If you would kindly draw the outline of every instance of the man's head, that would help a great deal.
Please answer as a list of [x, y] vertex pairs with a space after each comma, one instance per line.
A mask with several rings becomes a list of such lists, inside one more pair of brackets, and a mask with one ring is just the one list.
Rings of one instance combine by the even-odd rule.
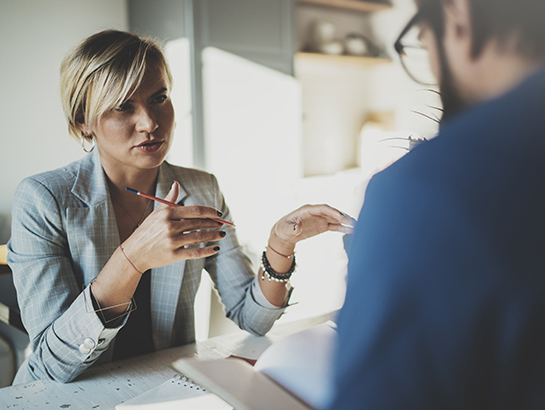
[[415, 23], [420, 29], [420, 40], [429, 52], [430, 64], [439, 83], [444, 111], [443, 120], [450, 119], [466, 107], [473, 104], [502, 94], [518, 84], [545, 62], [545, 25], [542, 20], [545, 15], [545, 0], [417, 0], [418, 12]]

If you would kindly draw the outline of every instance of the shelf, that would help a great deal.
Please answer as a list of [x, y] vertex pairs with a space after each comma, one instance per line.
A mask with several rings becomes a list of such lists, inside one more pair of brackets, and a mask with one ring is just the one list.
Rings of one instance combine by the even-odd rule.
[[368, 67], [390, 63], [393, 61], [387, 58], [366, 57], [343, 55], [331, 55], [316, 53], [298, 52], [295, 56], [295, 61], [298, 62], [312, 61], [330, 63], [347, 66], [348, 65], [353, 65]]
[[371, 2], [372, 1], [348, 0], [298, 0], [299, 3], [304, 4], [308, 4], [327, 7], [361, 12], [367, 13], [370, 12], [374, 12], [392, 8], [391, 4]]

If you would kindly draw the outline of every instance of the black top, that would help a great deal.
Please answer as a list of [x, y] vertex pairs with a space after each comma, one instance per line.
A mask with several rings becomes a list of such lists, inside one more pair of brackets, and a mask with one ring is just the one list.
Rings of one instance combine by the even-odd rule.
[[136, 309], [131, 312], [127, 322], [123, 328], [119, 331], [116, 337], [113, 355], [113, 361], [124, 359], [155, 351], [153, 344], [151, 322], [151, 299], [150, 295], [151, 285], [151, 271], [147, 270], [142, 276], [133, 298], [136, 303]]

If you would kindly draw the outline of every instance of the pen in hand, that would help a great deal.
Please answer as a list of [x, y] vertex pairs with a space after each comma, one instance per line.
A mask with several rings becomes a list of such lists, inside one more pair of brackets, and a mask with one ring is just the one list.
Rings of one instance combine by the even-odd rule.
[[[126, 186], [126, 190], [130, 192], [148, 199], [153, 200], [166, 205], [177, 207], [181, 205], [150, 195], [146, 194], [131, 188], [127, 187]], [[216, 222], [230, 226], [235, 226], [233, 223], [219, 218], [206, 218], [216, 221]]]

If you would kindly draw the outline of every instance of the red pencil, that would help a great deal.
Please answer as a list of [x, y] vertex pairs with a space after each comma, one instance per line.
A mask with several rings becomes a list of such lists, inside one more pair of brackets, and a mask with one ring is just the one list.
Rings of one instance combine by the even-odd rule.
[[[181, 206], [177, 204], [151, 195], [149, 195], [141, 192], [128, 187], [126, 187], [126, 190], [137, 195], [150, 199], [169, 206]], [[231, 226], [235, 226], [233, 223], [219, 218], [208, 218], [220, 223]]]

